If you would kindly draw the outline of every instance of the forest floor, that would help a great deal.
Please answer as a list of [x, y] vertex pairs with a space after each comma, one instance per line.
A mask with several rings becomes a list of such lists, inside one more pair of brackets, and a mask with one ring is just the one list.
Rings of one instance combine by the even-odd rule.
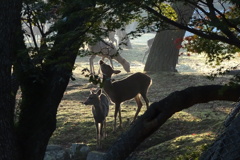
[[[221, 131], [223, 123], [227, 116], [236, 104], [232, 102], [217, 101], [201, 104], [197, 104], [187, 109], [185, 109], [175, 114], [158, 130], [141, 144], [132, 155], [133, 159], [165, 159], [178, 159], [187, 154], [189, 155], [201, 153], [202, 149], [205, 145], [209, 145], [213, 140]], [[68, 86], [58, 110], [57, 119], [57, 128], [50, 140], [49, 144], [56, 144], [68, 147], [73, 143], [80, 143], [87, 144], [93, 150], [97, 150], [96, 145], [96, 140], [95, 136], [96, 132], [93, 117], [91, 111], [91, 106], [86, 106], [81, 103], [88, 97], [90, 88], [96, 88], [98, 87], [88, 82], [88, 78], [82, 75], [82, 69], [89, 68], [88, 57], [79, 57], [76, 62], [76, 68], [73, 73], [76, 80], [70, 82]], [[205, 55], [191, 54], [190, 56], [184, 54], [179, 57], [179, 62], [177, 66], [178, 73], [163, 73], [147, 74], [154, 80], [149, 90], [148, 95], [150, 103], [158, 101], [164, 98], [174, 91], [182, 90], [188, 87], [215, 84], [225, 84], [229, 81], [230, 76], [221, 76], [212, 81], [206, 78], [212, 71], [212, 67], [205, 64]], [[118, 63], [114, 63], [115, 68], [123, 71], [118, 75], [114, 75], [114, 79], [120, 79], [138, 71], [143, 73], [144, 65], [142, 59], [147, 48], [146, 41], [154, 36], [153, 34], [147, 34], [140, 38], [132, 41], [133, 49], [125, 49], [121, 55], [131, 63], [131, 73], [126, 73]], [[126, 131], [129, 127], [137, 108], [134, 100], [129, 100], [122, 104], [123, 129], [119, 129], [114, 133], [112, 132], [113, 126], [114, 103], [111, 104], [109, 114], [107, 118], [107, 138], [103, 140], [103, 148], [99, 151], [106, 151], [117, 139], [119, 135]], [[235, 59], [225, 63], [223, 65], [228, 67], [237, 65], [239, 61], [238, 55]], [[97, 72], [99, 58], [95, 58], [95, 69]], [[147, 110], [144, 105], [139, 115], [141, 115]]]

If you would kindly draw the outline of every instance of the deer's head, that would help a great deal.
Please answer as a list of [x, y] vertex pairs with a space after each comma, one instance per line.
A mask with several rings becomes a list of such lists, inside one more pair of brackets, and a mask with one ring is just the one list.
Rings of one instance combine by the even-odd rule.
[[117, 74], [121, 72], [120, 70], [113, 70], [113, 68], [109, 65], [108, 65], [101, 60], [99, 62], [101, 70], [104, 76], [108, 78], [111, 78], [112, 74]]
[[93, 105], [98, 104], [100, 100], [100, 96], [102, 92], [100, 89], [96, 94], [93, 90], [90, 90], [90, 94], [88, 98], [87, 99], [83, 104], [88, 105]]

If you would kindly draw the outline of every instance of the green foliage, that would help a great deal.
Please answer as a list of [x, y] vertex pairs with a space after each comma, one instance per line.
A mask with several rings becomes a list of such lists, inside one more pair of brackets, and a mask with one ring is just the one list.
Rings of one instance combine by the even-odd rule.
[[[185, 44], [184, 42], [183, 48], [186, 48], [188, 52], [192, 52], [202, 54], [206, 54], [206, 62], [207, 64], [212, 66], [212, 67], [216, 68], [216, 70], [212, 72], [209, 76], [207, 76], [209, 79], [214, 80], [217, 76], [226, 74], [233, 70], [237, 69], [237, 66], [229, 67], [229, 68], [222, 66], [221, 67], [222, 62], [227, 61], [229, 61], [234, 58], [234, 57], [240, 50], [239, 48], [233, 45], [230, 45], [217, 40], [212, 40], [206, 39], [196, 35], [193, 36], [185, 37], [184, 40]], [[240, 80], [239, 74], [234, 74], [233, 78], [230, 80], [229, 85], [231, 85], [236, 84], [240, 82], [239, 80]]]
[[[205, 53], [207, 54], [207, 62], [211, 65], [219, 65], [225, 60], [230, 60], [236, 52], [239, 52], [240, 50], [239, 46], [234, 44], [234, 41], [239, 40], [239, 31], [238, 24], [240, 23], [239, 18], [239, 8], [233, 5], [232, 7], [228, 3], [229, 9], [225, 8], [222, 10], [214, 8], [209, 5], [210, 13], [204, 11], [198, 6], [196, 12], [199, 16], [193, 16], [190, 26], [195, 29], [209, 36], [210, 40], [200, 35], [189, 36], [185, 38], [185, 43], [184, 47], [190, 52]], [[228, 37], [231, 42], [229, 43], [225, 41], [224, 37]], [[211, 13], [213, 9], [217, 13]], [[225, 3], [227, 4], [227, 0]]]
[[103, 87], [103, 83], [102, 79], [99, 75], [91, 74], [90, 73], [89, 69], [85, 68], [83, 70], [82, 68], [81, 74], [84, 75], [84, 76], [89, 78], [89, 82], [95, 85], [99, 85], [100, 89], [101, 88]]
[[[41, 0], [36, 1], [26, 0], [24, 4], [24, 11], [21, 15], [24, 17], [22, 22], [29, 27], [35, 26], [39, 28], [42, 34], [42, 38], [39, 47], [36, 43], [33, 47], [28, 48], [31, 55], [31, 59], [34, 60], [36, 67], [43, 68], [43, 63], [57, 63], [55, 58], [53, 62], [47, 61], [53, 48], [56, 38], [62, 39], [61, 40], [60, 46], [53, 49], [61, 48], [65, 50], [72, 50], [63, 46], [67, 43], [69, 43], [73, 46], [83, 46], [87, 44], [92, 44], [108, 36], [108, 32], [118, 29], [123, 29], [128, 24], [134, 21], [138, 22], [137, 30], [128, 34], [133, 38], [138, 37], [147, 32], [155, 32], [160, 30], [169, 28], [169, 24], [161, 17], [164, 17], [172, 21], [176, 21], [178, 15], [170, 5], [177, 2], [173, 0], [163, 1], [156, 0], [152, 1], [145, 0], [135, 1], [124, 0], [120, 2], [115, 0], [111, 1], [107, 0], [89, 1], [76, 0], [72, 1], [64, 1], [56, 0], [45, 3]], [[209, 37], [222, 36], [214, 38], [206, 39], [206, 37], [199, 35], [192, 36], [185, 39], [186, 44], [184, 46], [189, 52], [206, 53], [207, 55], [207, 62], [214, 66], [219, 65], [225, 60], [230, 60], [235, 53], [239, 51], [238, 46], [227, 42], [220, 38], [224, 37], [228, 37], [230, 31], [237, 39], [239, 36], [239, 30], [238, 25], [240, 22], [239, 11], [239, 7], [235, 1], [236, 4], [228, 9], [222, 10], [218, 10], [214, 7], [215, 13], [205, 12], [200, 4], [195, 6], [196, 8], [196, 14], [192, 17], [188, 27], [192, 29], [196, 30]], [[53, 24], [48, 32], [43, 32], [42, 26], [47, 22], [51, 22]], [[70, 27], [79, 22], [79, 27], [70, 32]], [[79, 51], [81, 56], [85, 56], [93, 53]], [[69, 30], [69, 32], [62, 34], [58, 34], [61, 29]], [[180, 1], [186, 5], [191, 5], [188, 0]], [[84, 17], [79, 21], [75, 21], [76, 17]], [[202, 6], [211, 8], [205, 4]], [[231, 2], [232, 1], [227, 1], [224, 3]]]
[[230, 45], [222, 42], [218, 40], [212, 40], [206, 39], [196, 35], [192, 36], [186, 37], [184, 39], [185, 44], [184, 42], [183, 48], [186, 48], [188, 52], [202, 53], [206, 53], [207, 57], [207, 63], [211, 65], [219, 65], [225, 60], [230, 60], [236, 52], [240, 51], [236, 46]]

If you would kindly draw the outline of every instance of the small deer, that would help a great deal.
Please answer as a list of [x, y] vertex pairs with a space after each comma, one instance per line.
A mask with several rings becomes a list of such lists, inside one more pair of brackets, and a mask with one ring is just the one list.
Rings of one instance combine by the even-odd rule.
[[149, 88], [152, 82], [151, 78], [145, 74], [139, 72], [132, 75], [122, 80], [112, 82], [111, 77], [113, 73], [116, 74], [120, 73], [122, 71], [116, 70], [112, 70], [114, 69], [110, 66], [106, 64], [105, 64], [101, 59], [99, 63], [103, 76], [103, 88], [106, 93], [107, 93], [111, 100], [111, 101], [115, 103], [114, 123], [114, 127], [113, 129], [115, 132], [116, 128], [116, 121], [117, 113], [119, 113], [120, 126], [120, 128], [122, 124], [121, 115], [121, 111], [120, 104], [125, 101], [134, 98], [136, 102], [138, 107], [133, 120], [134, 122], [136, 118], [141, 109], [142, 105], [141, 99], [140, 98], [140, 94], [146, 103], [147, 108], [148, 110], [149, 105], [149, 101], [146, 95], [147, 95], [148, 88]]
[[[102, 92], [102, 90], [100, 90], [96, 93], [95, 93], [92, 91], [90, 91], [90, 94], [86, 101], [83, 103], [86, 105], [92, 105], [92, 112], [95, 122], [97, 134], [96, 133], [97, 143], [97, 147], [101, 148], [101, 138], [106, 136], [106, 118], [108, 114], [109, 110], [109, 101], [107, 97]], [[103, 130], [103, 126], [104, 128], [104, 133]]]
[[130, 72], [130, 64], [127, 60], [120, 56], [120, 54], [117, 54], [117, 50], [115, 46], [110, 42], [102, 41], [100, 41], [95, 44], [91, 46], [90, 44], [88, 47], [89, 51], [90, 51], [96, 54], [92, 55], [91, 56], [89, 60], [90, 62], [90, 72], [93, 73], [94, 73], [94, 67], [93, 60], [96, 56], [97, 55], [102, 57], [102, 61], [104, 58], [108, 58], [110, 61], [112, 68], [113, 66], [112, 59], [113, 59], [120, 63], [123, 67], [126, 72]]

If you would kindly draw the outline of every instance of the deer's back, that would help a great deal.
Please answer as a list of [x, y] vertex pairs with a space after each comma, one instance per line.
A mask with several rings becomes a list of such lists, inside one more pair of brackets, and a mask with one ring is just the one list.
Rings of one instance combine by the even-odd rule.
[[97, 55], [101, 56], [106, 57], [104, 56], [109, 56], [114, 55], [118, 52], [117, 51], [115, 47], [112, 43], [108, 42], [104, 42], [100, 41], [99, 42], [95, 43], [97, 44], [91, 45], [88, 46], [89, 50], [95, 53], [100, 53]]
[[134, 98], [137, 94], [141, 93], [142, 94], [146, 94], [146, 93], [148, 89], [151, 84], [151, 78], [145, 74], [138, 72], [122, 80], [118, 81], [112, 83], [114, 92], [114, 94], [111, 98], [111, 95], [109, 95], [112, 101], [115, 102], [119, 102], [119, 103], [124, 101], [127, 100]]

